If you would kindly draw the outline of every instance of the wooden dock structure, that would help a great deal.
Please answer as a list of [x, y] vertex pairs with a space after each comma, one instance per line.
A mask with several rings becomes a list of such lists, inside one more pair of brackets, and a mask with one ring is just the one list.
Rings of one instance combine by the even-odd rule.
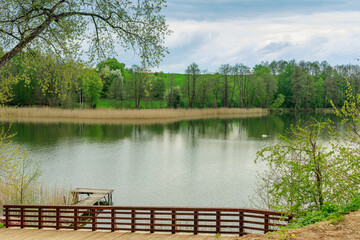
[[[291, 220], [292, 216], [285, 216], [279, 213], [267, 210], [247, 209], [225, 208], [200, 208], [178, 207], [144, 207], [136, 206], [132, 207], [112, 206], [79, 206], [75, 205], [69, 206], [22, 205], [4, 205], [5, 227], [36, 228], [41, 229], [50, 228], [58, 230], [62, 229], [83, 230], [89, 230], [93, 231], [104, 230], [113, 232], [117, 231], [159, 233], [169, 233], [173, 234], [182, 233], [190, 233], [195, 235], [202, 234], [207, 234], [236, 235], [241, 236], [250, 233], [265, 233], [277, 230], [279, 226], [285, 226]], [[17, 217], [20, 224], [14, 224], [11, 220], [12, 217]]]
[[[29, 239], [44, 240], [62, 240], [66, 239], [77, 240], [99, 240], [97, 239], [106, 240], [150, 240], [215, 240], [217, 239], [215, 235], [206, 235], [178, 234], [174, 235], [170, 234], [161, 234], [139, 233], [120, 232], [88, 231], [55, 230], [41, 229], [42, 230], [34, 229], [29, 229], [10, 228], [6, 229], [0, 229], [0, 239], [13, 240], [25, 240]], [[239, 238], [235, 236], [223, 236], [223, 235], [219, 238], [222, 240], [234, 240]]]
[[[81, 188], [77, 188], [71, 191], [73, 198], [73, 202], [72, 202], [74, 206], [93, 206], [108, 205], [112, 205], [112, 194], [114, 190], [110, 189], [99, 189]], [[79, 225], [84, 226], [91, 221], [91, 217], [96, 217], [101, 211], [97, 211], [93, 213], [84, 212], [80, 214], [78, 219], [84, 222]], [[63, 223], [62, 226], [73, 226], [72, 220], [75, 216], [75, 212], [66, 212], [62, 214], [61, 213], [61, 217], [60, 221], [67, 222], [69, 224]]]
[[204, 208], [182, 207], [170, 207], [112, 206], [112, 189], [98, 189], [78, 188], [72, 191], [73, 199], [73, 205], [67, 206], [25, 205], [4, 205], [5, 229], [0, 229], [0, 239], [25, 239], [32, 234], [32, 239], [146, 239], [212, 239], [221, 234], [221, 239], [231, 239], [251, 233], [264, 233], [275, 231], [281, 226], [285, 226], [294, 216], [285, 216], [277, 212], [265, 210], [236, 208]]
[[[84, 206], [103, 205], [112, 205], [112, 194], [114, 190], [112, 189], [100, 189], [80, 188], [76, 188], [76, 189], [71, 191], [71, 193], [73, 197], [73, 205], [80, 206]], [[81, 195], [87, 195], [87, 197], [86, 198], [81, 200]]]

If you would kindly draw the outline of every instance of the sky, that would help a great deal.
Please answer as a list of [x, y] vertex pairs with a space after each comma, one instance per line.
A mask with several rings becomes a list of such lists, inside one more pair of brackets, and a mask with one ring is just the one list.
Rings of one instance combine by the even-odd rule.
[[[360, 0], [354, 0], [259, 0], [167, 0], [167, 7], [162, 11], [173, 34], [166, 39], [166, 45], [170, 52], [154, 71], [161, 71], [175, 73], [184, 73], [187, 66], [194, 62], [198, 64], [201, 70], [212, 72], [217, 71], [221, 64], [231, 64], [242, 63], [251, 67], [264, 61], [283, 60], [328, 61], [331, 65], [344, 64], [360, 64], [355, 58], [360, 58]], [[128, 54], [116, 57], [127, 65], [135, 63], [136, 57], [128, 53]]]

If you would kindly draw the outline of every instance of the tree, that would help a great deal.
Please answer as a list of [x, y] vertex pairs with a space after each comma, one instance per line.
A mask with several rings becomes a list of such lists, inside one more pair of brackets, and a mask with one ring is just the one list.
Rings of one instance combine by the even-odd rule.
[[109, 88], [112, 83], [113, 78], [111, 76], [111, 72], [117, 70], [121, 71], [121, 74], [123, 78], [123, 81], [126, 82], [129, 77], [129, 75], [125, 69], [125, 64], [121, 63], [120, 63], [114, 58], [108, 58], [107, 60], [101, 61], [101, 62], [97, 64], [97, 71], [99, 74], [102, 80], [103, 84], [103, 89], [101, 95], [104, 98], [108, 97], [109, 92]]
[[[333, 106], [336, 115], [342, 120], [343, 128], [339, 131], [335, 131], [336, 140], [338, 141], [334, 141], [332, 145], [333, 148], [339, 150], [336, 153], [338, 159], [335, 165], [336, 168], [334, 172], [338, 178], [343, 179], [347, 179], [351, 182], [353, 186], [359, 189], [360, 183], [360, 94], [354, 95], [353, 90], [349, 81], [347, 81], [347, 87], [346, 94], [347, 98], [343, 104], [342, 108], [337, 108], [331, 100], [331, 105]], [[344, 188], [349, 188], [348, 186], [344, 186]]]
[[113, 58], [109, 58], [105, 60], [98, 63], [97, 66], [98, 71], [100, 71], [107, 66], [111, 70], [121, 70], [121, 71], [123, 75], [123, 71], [125, 68], [125, 64], [123, 63], [119, 63], [117, 59]]
[[76, 63], [72, 60], [67, 60], [66, 62], [62, 62], [59, 57], [49, 56], [44, 56], [42, 61], [37, 63], [37, 70], [34, 74], [36, 79], [38, 79], [38, 84], [41, 90], [42, 98], [42, 102], [50, 106], [57, 106], [65, 103], [66, 99], [71, 96], [72, 89], [78, 80], [82, 65]]
[[236, 64], [234, 67], [234, 72], [235, 84], [237, 87], [238, 96], [237, 94], [239, 108], [240, 107], [244, 107], [247, 108], [252, 106], [254, 100], [257, 95], [258, 91], [258, 83], [255, 78], [254, 75], [251, 75], [251, 72], [249, 67], [242, 64]]
[[168, 107], [176, 108], [181, 105], [180, 104], [181, 102], [180, 91], [179, 87], [175, 86], [177, 87], [172, 87], [166, 92], [165, 97], [166, 102]]
[[[52, 56], [49, 54], [42, 54], [39, 50], [36, 56], [34, 56], [29, 52], [23, 52], [12, 59], [7, 65], [7, 66], [1, 69], [1, 82], [10, 84], [11, 88], [11, 97], [9, 97], [9, 104], [20, 105], [32, 105], [37, 104], [42, 105], [71, 107], [79, 84], [79, 73], [84, 66], [81, 61], [76, 61], [70, 58], [63, 60], [56, 56]], [[42, 61], [35, 61], [40, 56]]]
[[85, 69], [82, 74], [81, 77], [82, 83], [82, 87], [84, 91], [86, 100], [88, 104], [89, 104], [91, 108], [96, 108], [96, 106], [99, 100], [101, 91], [103, 87], [102, 81], [98, 75], [94, 70], [90, 69]]
[[186, 78], [183, 82], [181, 91], [182, 89], [183, 96], [186, 96], [189, 109], [190, 108], [192, 108], [194, 104], [196, 96], [196, 87], [197, 81], [200, 75], [201, 70], [200, 72], [199, 66], [195, 63], [193, 63], [189, 65], [185, 71], [186, 77]]
[[219, 82], [221, 86], [220, 87], [220, 91], [222, 92], [223, 96], [223, 106], [225, 107], [229, 107], [229, 95], [230, 91], [231, 83], [230, 75], [232, 74], [232, 67], [228, 64], [224, 64], [219, 67], [219, 72], [221, 75], [221, 77]]
[[269, 197], [267, 200], [268, 206], [272, 209], [284, 212], [297, 213], [302, 213], [311, 210], [320, 210], [325, 201], [331, 200], [332, 202], [337, 203], [349, 198], [350, 193], [345, 190], [343, 186], [348, 186], [348, 181], [334, 178], [333, 170], [335, 169], [333, 158], [334, 152], [330, 150], [319, 141], [319, 137], [326, 125], [325, 123], [313, 122], [303, 126], [298, 125], [290, 128], [290, 138], [280, 136], [280, 143], [270, 147], [266, 147], [257, 153], [257, 160], [261, 159], [267, 163], [268, 167], [268, 171], [259, 176], [259, 191], [265, 193]]
[[[29, 158], [29, 154], [25, 151], [20, 149], [20, 146], [12, 141], [13, 135], [9, 133], [10, 128], [7, 128], [3, 125], [1, 125], [0, 134], [0, 207], [5, 203], [20, 204], [29, 203], [30, 199], [27, 197], [30, 192], [29, 187], [33, 182], [37, 180], [40, 174], [40, 170], [38, 165], [37, 165]], [[9, 199], [12, 202], [8, 202]]]
[[112, 81], [111, 74], [109, 66], [105, 65], [106, 66], [99, 71], [99, 76], [101, 79], [103, 84], [103, 88], [101, 92], [101, 97], [104, 98], [108, 97], [108, 94], [109, 88], [112, 83]]
[[115, 104], [117, 100], [121, 100], [121, 108], [122, 106], [122, 102], [124, 95], [124, 79], [122, 75], [120, 70], [113, 70], [109, 73], [111, 74], [112, 82], [109, 88], [109, 96], [112, 100], [113, 98], [115, 102]]
[[271, 74], [271, 70], [267, 67], [259, 65], [257, 65], [254, 69], [254, 73], [256, 77], [256, 81], [258, 82], [258, 88], [257, 99], [261, 107], [268, 107], [271, 103], [272, 102], [277, 89], [277, 83], [275, 77]]
[[134, 65], [129, 71], [130, 75], [129, 79], [126, 83], [126, 92], [127, 96], [133, 99], [135, 104], [135, 108], [139, 108], [141, 100], [147, 95], [150, 93], [148, 92], [150, 79], [148, 74], [147, 73], [145, 68]]
[[291, 86], [290, 87], [292, 94], [292, 98], [295, 110], [297, 111], [304, 106], [305, 102], [309, 100], [310, 92], [311, 87], [309, 83], [309, 76], [299, 67], [295, 66], [292, 73], [290, 77], [290, 82]]
[[286, 66], [279, 75], [278, 78], [278, 94], [281, 94], [285, 96], [286, 101], [284, 104], [285, 106], [283, 107], [288, 107], [288, 108], [292, 106], [290, 101], [293, 97], [292, 98], [292, 93], [290, 89], [291, 83], [291, 76], [294, 70], [294, 67], [289, 64], [285, 63], [287, 64]]
[[165, 0], [144, 0], [140, 1], [116, 0], [100, 0], [95, 2], [86, 0], [40, 0], [30, 1], [0, 0], [0, 7], [0, 42], [6, 52], [0, 59], [0, 68], [4, 65], [21, 51], [27, 48], [46, 48], [60, 55], [72, 53], [80, 49], [80, 44], [84, 39], [88, 39], [90, 44], [89, 50], [90, 56], [98, 55], [103, 57], [107, 54], [113, 52], [115, 45], [119, 44], [126, 49], [138, 49], [138, 53], [144, 64], [157, 65], [167, 51], [164, 42], [165, 36], [170, 34], [164, 16], [160, 14], [161, 10], [166, 4]]
[[152, 82], [151, 94], [153, 98], [158, 99], [163, 99], [165, 94], [165, 88], [164, 74], [165, 73], [161, 72], [159, 73], [153, 77]]
[[196, 105], [199, 107], [203, 108], [207, 107], [211, 107], [212, 103], [211, 101], [213, 97], [211, 93], [214, 86], [214, 81], [213, 83], [214, 78], [209, 74], [206, 74], [206, 72], [203, 72], [198, 81], [198, 83], [196, 87]]
[[273, 102], [270, 107], [272, 109], [276, 109], [280, 108], [280, 106], [284, 103], [285, 99], [285, 96], [281, 94], [279, 94], [275, 100]]
[[[320, 210], [326, 201], [330, 201], [334, 204], [338, 204], [351, 199], [355, 196], [359, 194], [360, 178], [360, 110], [359, 106], [360, 94], [354, 96], [350, 82], [347, 82], [347, 98], [340, 110], [331, 102], [337, 116], [342, 119], [342, 126], [335, 126], [332, 122], [324, 123], [313, 121], [303, 126], [298, 125], [290, 128], [290, 137], [286, 137], [280, 136], [280, 143], [263, 149], [257, 153], [257, 160], [261, 159], [267, 163], [269, 170], [259, 176], [259, 182], [258, 186], [259, 200], [266, 203], [269, 208], [285, 212], [302, 213], [313, 210]], [[330, 134], [330, 139], [328, 143], [321, 142], [319, 138], [324, 131], [327, 126], [326, 132]]]

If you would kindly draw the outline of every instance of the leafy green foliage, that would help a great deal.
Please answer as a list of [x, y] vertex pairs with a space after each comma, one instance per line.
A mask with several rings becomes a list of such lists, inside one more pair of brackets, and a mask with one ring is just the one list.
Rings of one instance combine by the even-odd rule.
[[270, 107], [272, 109], [277, 109], [281, 107], [281, 106], [285, 101], [285, 96], [281, 94], [279, 94], [275, 100], [273, 102]]
[[292, 97], [291, 99], [294, 106], [295, 110], [298, 110], [303, 106], [307, 107], [308, 105], [309, 98], [311, 91], [310, 92], [311, 86], [312, 81], [311, 83], [310, 75], [306, 74], [300, 67], [296, 66], [295, 66], [291, 75], [290, 76], [290, 89], [292, 93]]
[[[259, 66], [254, 68], [254, 73], [256, 76], [256, 80], [258, 83], [258, 92], [257, 96], [258, 104], [263, 107], [265, 107], [270, 106], [270, 105], [274, 98], [274, 96], [277, 90], [277, 85], [276, 78], [270, 73], [270, 69], [267, 67], [262, 66], [259, 70]], [[257, 70], [256, 72], [256, 68], [258, 68]]]
[[129, 1], [125, 0], [100, 0], [93, 5], [93, 1], [73, 0], [18, 1], [12, 0], [1, 0], [0, 7], [3, 11], [0, 12], [0, 44], [5, 47], [6, 53], [0, 57], [0, 68], [25, 48], [37, 48], [60, 55], [67, 55], [79, 53], [82, 43], [86, 39], [89, 43], [89, 54], [93, 57], [98, 56], [103, 57], [114, 53], [115, 46], [119, 45], [125, 49], [135, 49], [144, 64], [157, 66], [168, 50], [164, 45], [165, 36], [171, 33], [165, 21], [165, 17], [160, 14], [162, 8], [166, 6], [166, 0]]
[[335, 110], [336, 115], [342, 119], [342, 124], [344, 127], [343, 131], [332, 129], [336, 134], [338, 136], [332, 144], [333, 149], [338, 149], [336, 156], [337, 160], [337, 174], [338, 178], [345, 178], [352, 182], [353, 186], [358, 186], [360, 183], [360, 133], [360, 107], [359, 109], [360, 94], [354, 95], [353, 90], [349, 81], [347, 83], [348, 87], [346, 91], [347, 98], [344, 102], [344, 106], [340, 109], [336, 108], [333, 102], [331, 102]]
[[153, 77], [151, 81], [152, 83], [151, 94], [153, 98], [158, 99], [163, 99], [164, 97], [166, 88], [164, 79], [164, 75], [162, 72]]
[[113, 80], [118, 78], [119, 74], [118, 72], [120, 71], [120, 75], [122, 76], [122, 83], [126, 82], [128, 80], [129, 76], [128, 72], [125, 69], [125, 64], [121, 63], [120, 63], [114, 58], [110, 59], [108, 59], [97, 64], [97, 71], [102, 80], [103, 84], [103, 89], [101, 95], [103, 98], [108, 96], [109, 92], [109, 89], [113, 81]]
[[[291, 137], [280, 137], [280, 143], [263, 149], [257, 153], [257, 158], [266, 162], [269, 170], [265, 173], [259, 176], [258, 200], [270, 208], [281, 212], [294, 213], [301, 216], [305, 214], [302, 220], [304, 224], [308, 224], [325, 219], [331, 216], [335, 218], [334, 222], [341, 220], [341, 214], [352, 209], [358, 209], [359, 205], [360, 163], [360, 137], [359, 133], [360, 127], [360, 110], [358, 105], [360, 94], [355, 97], [348, 81], [347, 98], [342, 109], [337, 109], [333, 104], [336, 114], [342, 118], [342, 126], [338, 129], [331, 123], [311, 122], [304, 126], [298, 125], [290, 129]], [[331, 138], [327, 144], [318, 140], [321, 132], [325, 130], [326, 125]], [[349, 205], [343, 207], [344, 202]]]
[[180, 91], [179, 87], [174, 87], [167, 91], [165, 96], [166, 102], [168, 107], [176, 108], [180, 106], [181, 100]]
[[319, 141], [319, 136], [327, 124], [319, 122], [312, 122], [302, 127], [298, 125], [290, 128], [290, 138], [280, 136], [280, 143], [270, 147], [266, 147], [257, 153], [257, 160], [261, 159], [266, 162], [269, 170], [265, 173], [259, 176], [259, 192], [265, 192], [267, 195], [267, 205], [272, 209], [282, 212], [300, 213], [312, 210], [319, 210], [323, 206], [324, 202], [331, 199], [334, 202], [339, 202], [349, 198], [349, 194], [344, 190], [344, 186], [349, 185], [347, 181], [334, 180], [333, 175], [333, 158], [334, 152], [328, 150], [324, 144]]
[[[97, 105], [97, 108], [106, 108], [113, 109], [121, 107], [121, 108], [134, 109], [136, 108], [134, 101], [128, 100], [116, 101], [104, 99], [100, 99]], [[166, 108], [167, 106], [166, 102], [161, 100], [147, 100], [145, 99], [141, 101], [139, 108], [142, 109], [155, 109]]]
[[339, 204], [335, 204], [330, 201], [326, 201], [320, 211], [309, 211], [302, 215], [297, 217], [294, 221], [287, 226], [286, 229], [294, 228], [298, 228], [319, 222], [319, 221], [330, 220], [330, 224], [336, 224], [344, 219], [344, 215], [354, 211], [358, 211], [360, 208], [360, 194], [350, 200]]
[[127, 98], [132, 99], [134, 100], [135, 106], [136, 108], [140, 108], [140, 104], [144, 97], [147, 97], [151, 91], [151, 81], [150, 76], [145, 68], [134, 65], [130, 70], [129, 75], [130, 73], [130, 77], [128, 81], [126, 82], [125, 87]]
[[37, 180], [40, 175], [39, 166], [34, 163], [27, 152], [21, 149], [20, 146], [12, 141], [14, 134], [10, 134], [10, 128], [1, 124], [0, 125], [0, 186], [6, 186], [6, 188], [0, 187], [0, 207], [6, 203], [21, 204], [28, 203], [31, 199], [30, 195], [31, 191], [30, 187], [33, 182]]
[[76, 62], [72, 59], [63, 60], [58, 57], [49, 55], [42, 55], [42, 61], [35, 61], [36, 57], [27, 52], [17, 56], [7, 64], [7, 68], [3, 68], [0, 72], [2, 76], [2, 84], [9, 84], [7, 89], [5, 85], [5, 91], [10, 88], [11, 95], [7, 95], [8, 100], [11, 100], [10, 104], [22, 106], [40, 104], [38, 105], [59, 106], [69, 107], [75, 97], [77, 89], [79, 88], [79, 74], [84, 65], [80, 62]]
[[100, 98], [100, 94], [103, 87], [103, 84], [100, 78], [96, 72], [90, 69], [84, 69], [82, 75], [81, 74], [82, 87], [84, 91], [86, 99], [88, 103], [92, 108], [96, 108], [98, 102]]
[[186, 78], [185, 79], [182, 83], [180, 90], [181, 90], [181, 95], [184, 100], [186, 99], [187, 105], [190, 108], [192, 108], [195, 102], [196, 97], [197, 93], [196, 89], [197, 87], [197, 83], [200, 76], [200, 71], [199, 66], [195, 63], [193, 63], [189, 65], [185, 71]]
[[[112, 57], [98, 63], [96, 71], [103, 83], [101, 98], [114, 99], [110, 94], [110, 86], [117, 75], [116, 71], [120, 71], [123, 78], [123, 101], [132, 100], [139, 108], [142, 100], [159, 100], [164, 98], [167, 91], [173, 87], [178, 86], [181, 90], [181, 107], [208, 108], [225, 106], [226, 98], [228, 107], [239, 107], [243, 108], [260, 107], [273, 109], [284, 108], [294, 108], [298, 110], [312, 108], [322, 108], [331, 107], [330, 99], [333, 99], [334, 107], [344, 103], [347, 98], [345, 81], [347, 77], [355, 95], [360, 92], [360, 71], [359, 66], [352, 65], [331, 67], [328, 63], [284, 61], [274, 61], [270, 64], [264, 63], [257, 65], [252, 72], [250, 68], [242, 64], [224, 65], [220, 68], [220, 73], [207, 73], [201, 70], [196, 63], [189, 65], [184, 74], [171, 74], [159, 72], [151, 73], [143, 69], [142, 79], [135, 77], [139, 73], [130, 68], [124, 69], [125, 65]], [[70, 58], [63, 59], [49, 54], [43, 54], [39, 51], [37, 55], [41, 56], [43, 61], [39, 62], [28, 52], [24, 52], [12, 59], [0, 73], [2, 80], [0, 84], [0, 97], [13, 105], [23, 106], [34, 105], [44, 105], [64, 107], [69, 108], [78, 106], [77, 102], [83, 102], [80, 77], [81, 70], [85, 67], [83, 63]], [[136, 81], [144, 84], [135, 86]]]
[[109, 58], [104, 61], [99, 62], [97, 65], [98, 72], [99, 71], [100, 71], [107, 66], [108, 68], [109, 66], [109, 70], [121, 70], [123, 74], [123, 71], [125, 71], [125, 64], [123, 63], [119, 63], [117, 59], [113, 58]]
[[111, 84], [109, 88], [109, 98], [116, 100], [122, 100], [124, 96], [124, 79], [122, 75], [120, 70], [113, 70], [110, 72], [110, 76], [112, 79]]

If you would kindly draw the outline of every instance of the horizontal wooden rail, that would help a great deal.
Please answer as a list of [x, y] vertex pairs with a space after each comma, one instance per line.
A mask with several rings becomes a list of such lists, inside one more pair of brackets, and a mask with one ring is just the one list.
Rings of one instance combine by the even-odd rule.
[[184, 232], [196, 234], [201, 233], [215, 234], [219, 233], [224, 234], [237, 234], [241, 236], [251, 232], [264, 233], [277, 230], [278, 226], [284, 226], [291, 220], [292, 216], [284, 216], [273, 211], [250, 209], [222, 208], [196, 208], [174, 207], [132, 207], [110, 206], [56, 206], [34, 205], [4, 205], [5, 221], [5, 227], [18, 227], [25, 228], [27, 227], [65, 229], [88, 229], [93, 231], [100, 230], [119, 231], [117, 230], [136, 232], [134, 231], [161, 232], [177, 233]]

